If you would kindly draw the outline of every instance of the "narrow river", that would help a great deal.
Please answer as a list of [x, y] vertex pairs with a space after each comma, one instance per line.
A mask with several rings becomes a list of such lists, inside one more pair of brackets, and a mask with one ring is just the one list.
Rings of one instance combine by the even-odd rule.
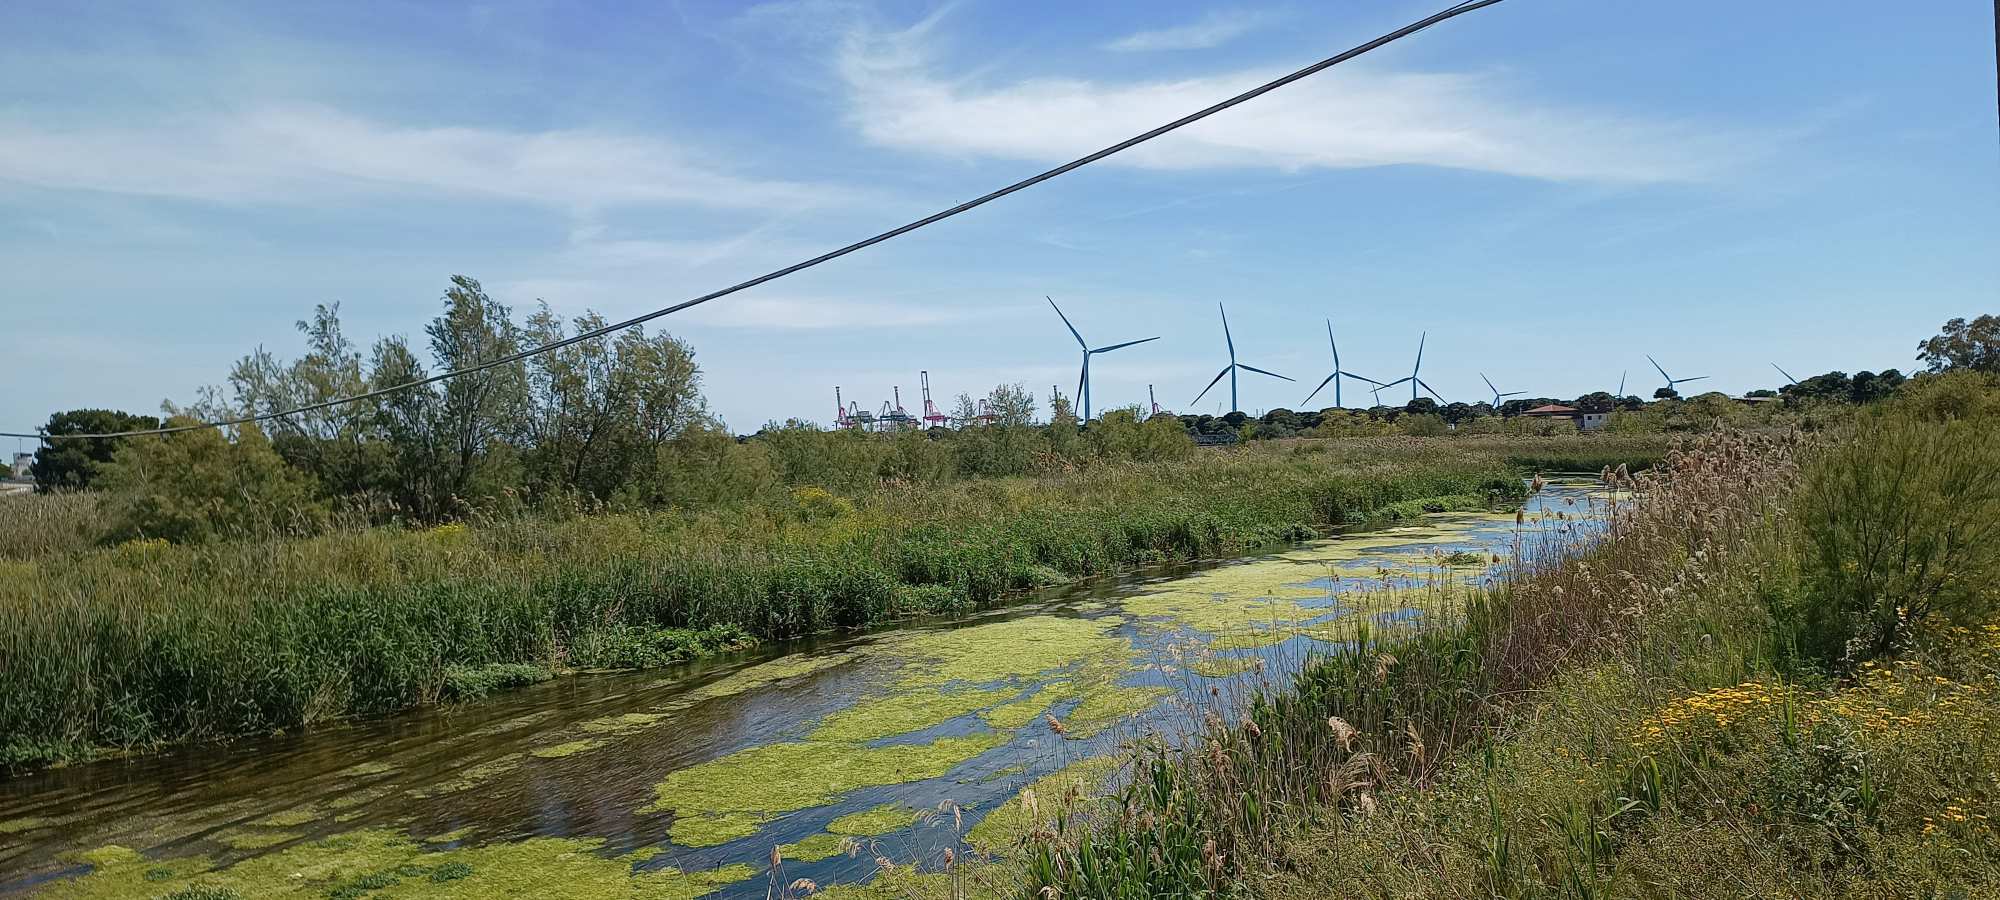
[[291, 892], [304, 896], [762, 896], [774, 846], [783, 846], [785, 880], [803, 877], [823, 886], [867, 880], [878, 860], [933, 865], [949, 847], [962, 859], [1004, 853], [1016, 837], [1005, 809], [1026, 786], [1147, 732], [1179, 733], [1214, 686], [1236, 679], [1278, 679], [1352, 616], [1409, 619], [1422, 598], [1491, 577], [1523, 542], [1544, 553], [1587, 540], [1606, 502], [1594, 482], [1557, 482], [1528, 501], [1522, 526], [1514, 514], [1438, 514], [1421, 523], [1302, 544], [1236, 562], [1176, 566], [1044, 592], [981, 617], [773, 648], [684, 670], [576, 675], [474, 704], [275, 737], [62, 768], [0, 782], [0, 893], [77, 897], [165, 896], [193, 882], [233, 886], [244, 898]]

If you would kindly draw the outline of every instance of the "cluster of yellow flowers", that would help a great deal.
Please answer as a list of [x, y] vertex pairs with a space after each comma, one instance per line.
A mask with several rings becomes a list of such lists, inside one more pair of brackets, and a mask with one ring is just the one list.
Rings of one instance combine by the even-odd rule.
[[[1907, 737], [1911, 731], [1956, 715], [1976, 713], [1983, 702], [1977, 686], [1963, 684], [1933, 673], [1918, 663], [1905, 660], [1890, 665], [1864, 664], [1853, 685], [1824, 698], [1795, 697], [1793, 714], [1798, 725], [1808, 728], [1837, 718], [1853, 724], [1862, 735]], [[1781, 684], [1747, 681], [1738, 685], [1709, 690], [1672, 701], [1641, 723], [1630, 736], [1635, 745], [1649, 744], [1665, 738], [1701, 738], [1744, 721], [1774, 722], [1791, 689]]]
[[1971, 798], [1959, 797], [1946, 804], [1938, 816], [1924, 816], [1923, 833], [1927, 835], [1937, 834], [1942, 828], [1950, 828], [1980, 830], [1991, 830], [1989, 818], [1986, 814], [1970, 811], [1968, 807], [1975, 802]]
[[1782, 703], [1788, 690], [1782, 686], [1750, 681], [1735, 686], [1712, 689], [1670, 702], [1640, 724], [1631, 737], [1635, 744], [1648, 744], [1665, 737], [1687, 735], [1726, 728]]
[[451, 522], [432, 527], [427, 531], [430, 535], [441, 538], [448, 538], [461, 535], [467, 531], [466, 525], [460, 522]]

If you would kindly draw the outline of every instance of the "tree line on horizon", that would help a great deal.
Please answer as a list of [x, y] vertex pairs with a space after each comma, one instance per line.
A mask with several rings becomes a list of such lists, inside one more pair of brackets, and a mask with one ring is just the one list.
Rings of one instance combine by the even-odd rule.
[[[1613, 416], [1631, 430], [1681, 430], [1734, 418], [1735, 402], [1716, 392], [1686, 399], [1662, 389], [1654, 402], [1597, 391], [1578, 397], [1444, 404], [1422, 397], [1402, 406], [1150, 417], [1137, 407], [1117, 408], [1080, 423], [1064, 397], [1052, 397], [1050, 422], [1039, 424], [1035, 396], [1021, 385], [997, 385], [989, 398], [991, 424], [882, 434], [826, 429], [808, 420], [771, 421], [751, 435], [735, 436], [708, 410], [693, 349], [684, 339], [635, 327], [489, 369], [352, 403], [274, 417], [260, 424], [137, 438], [45, 441], [30, 470], [40, 492], [97, 489], [120, 497], [129, 534], [192, 540], [235, 530], [317, 530], [335, 513], [372, 522], [444, 522], [499, 507], [700, 507], [799, 484], [852, 491], [885, 481], [922, 482], [1022, 474], [1116, 460], [1156, 461], [1184, 456], [1199, 443], [1369, 433], [1433, 434], [1506, 430], [1522, 411], [1552, 402]], [[42, 431], [50, 436], [134, 430], [280, 412], [423, 379], [601, 328], [607, 320], [592, 311], [565, 321], [542, 302], [521, 319], [469, 277], [453, 276], [420, 346], [402, 335], [383, 336], [364, 350], [345, 334], [336, 304], [320, 304], [298, 325], [306, 352], [288, 361], [259, 346], [232, 365], [224, 386], [207, 388], [188, 406], [166, 405], [163, 417], [94, 408], [53, 413]], [[1773, 397], [1790, 409], [1870, 403], [1892, 395], [1906, 379], [1895, 369], [1879, 372], [1830, 372], [1749, 396]], [[1918, 349], [1927, 371], [2000, 371], [2000, 319], [1954, 319]], [[961, 394], [955, 402], [969, 418], [975, 401]]]

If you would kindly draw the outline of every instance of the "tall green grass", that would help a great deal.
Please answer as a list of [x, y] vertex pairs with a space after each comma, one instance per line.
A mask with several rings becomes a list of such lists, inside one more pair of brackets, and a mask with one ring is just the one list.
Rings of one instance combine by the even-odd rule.
[[1399, 442], [1325, 449], [1261, 448], [1203, 454], [1176, 463], [1116, 465], [1036, 478], [989, 479], [926, 488], [892, 483], [845, 498], [807, 487], [776, 500], [702, 510], [497, 520], [418, 531], [346, 531], [313, 538], [182, 546], [143, 541], [12, 562], [0, 582], [0, 760], [17, 767], [77, 756], [93, 749], [257, 733], [435, 702], [449, 695], [450, 673], [493, 664], [532, 663], [555, 667], [669, 659], [731, 643], [701, 633], [771, 640], [989, 604], [1008, 591], [1165, 560], [1224, 555], [1367, 520], [1409, 501], [1435, 497], [1517, 498], [1522, 480], [1503, 460], [1515, 443]]

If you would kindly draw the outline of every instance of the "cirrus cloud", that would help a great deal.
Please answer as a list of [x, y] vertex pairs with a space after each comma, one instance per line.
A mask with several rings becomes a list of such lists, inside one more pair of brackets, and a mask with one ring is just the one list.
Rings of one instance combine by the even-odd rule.
[[517, 201], [576, 211], [621, 207], [680, 205], [722, 209], [786, 209], [823, 204], [844, 194], [823, 186], [737, 174], [667, 139], [587, 129], [528, 131], [446, 125], [405, 126], [348, 114], [318, 106], [269, 106], [237, 114], [153, 124], [57, 128], [0, 120], [0, 180], [38, 187], [175, 198], [233, 204], [311, 202], [358, 192], [425, 191]]
[[[1331, 169], [1421, 165], [1557, 181], [1639, 184], [1712, 180], [1744, 158], [1743, 147], [1757, 138], [1731, 129], [1610, 112], [1527, 98], [1494, 73], [1410, 72], [1352, 62], [1112, 157], [1111, 163], [1151, 169]], [[837, 68], [850, 96], [850, 119], [866, 139], [878, 145], [947, 156], [1057, 161], [1098, 149], [1274, 78], [1282, 70], [1251, 68], [1183, 78], [1121, 81], [1049, 76], [985, 83], [937, 74], [929, 41], [938, 16], [911, 28], [886, 32], [860, 27], [850, 30], [837, 53]]]

